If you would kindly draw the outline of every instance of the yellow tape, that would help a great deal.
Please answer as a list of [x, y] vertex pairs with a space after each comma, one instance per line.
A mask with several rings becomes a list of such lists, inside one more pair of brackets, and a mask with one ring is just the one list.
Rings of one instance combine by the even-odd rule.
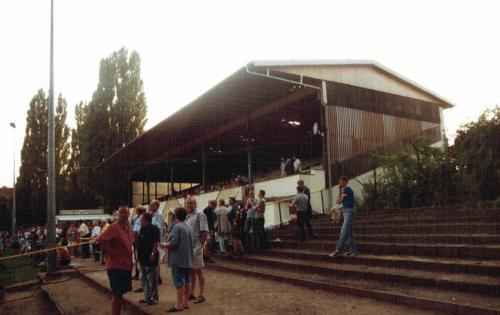
[[13, 255], [4, 257], [0, 257], [0, 261], [6, 260], [8, 259], [12, 259], [25, 256], [30, 256], [35, 254], [48, 252], [56, 250], [67, 247], [74, 247], [79, 246], [85, 244], [90, 244], [96, 242], [92, 240], [91, 241], [75, 244], [64, 246], [60, 246], [47, 249], [40, 250], [27, 253]]

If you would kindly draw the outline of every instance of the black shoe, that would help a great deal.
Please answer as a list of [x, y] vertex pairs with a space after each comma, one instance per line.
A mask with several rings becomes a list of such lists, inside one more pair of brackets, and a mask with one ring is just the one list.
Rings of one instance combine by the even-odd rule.
[[136, 289], [132, 292], [137, 293], [143, 292], [143, 288], [139, 288], [137, 289]]
[[189, 301], [197, 301], [198, 300], [192, 293], [189, 297]]
[[159, 302], [155, 300], [151, 300], [146, 303], [150, 306], [158, 303]]

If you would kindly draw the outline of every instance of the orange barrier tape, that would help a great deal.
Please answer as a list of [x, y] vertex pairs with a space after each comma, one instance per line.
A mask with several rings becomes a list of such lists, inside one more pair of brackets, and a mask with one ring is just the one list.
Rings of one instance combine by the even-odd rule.
[[85, 244], [91, 244], [95, 242], [96, 241], [91, 240], [87, 242], [76, 243], [78, 244], [73, 244], [65, 246], [59, 246], [51, 248], [25, 253], [8, 256], [4, 257], [0, 257], [0, 261], [26, 256], [29, 256], [40, 253], [44, 253], [67, 247], [74, 247], [79, 246]]

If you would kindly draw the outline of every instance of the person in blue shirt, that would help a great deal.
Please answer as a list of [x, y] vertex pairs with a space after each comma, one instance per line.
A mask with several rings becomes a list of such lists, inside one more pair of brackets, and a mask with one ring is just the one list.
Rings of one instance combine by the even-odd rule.
[[337, 241], [336, 250], [328, 256], [335, 257], [339, 256], [342, 252], [345, 241], [348, 240], [349, 244], [349, 252], [346, 253], [347, 256], [356, 256], [356, 251], [355, 236], [352, 227], [352, 225], [356, 215], [356, 212], [354, 200], [354, 193], [352, 189], [347, 185], [348, 181], [345, 176], [339, 176], [339, 194], [337, 202], [342, 204], [343, 217], [344, 219], [340, 234], [339, 240]]

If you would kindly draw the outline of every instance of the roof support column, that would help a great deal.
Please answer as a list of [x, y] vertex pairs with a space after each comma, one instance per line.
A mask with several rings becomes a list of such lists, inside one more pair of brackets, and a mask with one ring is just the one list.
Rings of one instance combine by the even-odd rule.
[[174, 169], [173, 171], [173, 167], [171, 164], [170, 169], [170, 193], [173, 197], [174, 195], [174, 184], [173, 175]]
[[206, 185], [206, 173], [205, 156], [205, 152], [204, 143], [202, 143], [202, 187], [205, 187]]
[[252, 141], [250, 133], [250, 122], [251, 121], [247, 120], [247, 138], [246, 136], [247, 142], [247, 168], [248, 174], [247, 172], [248, 183], [251, 184], [253, 183], [252, 172]]
[[322, 152], [323, 168], [325, 172], [325, 185], [327, 189], [327, 208], [331, 209], [333, 202], [332, 186], [331, 159], [331, 143], [330, 134], [329, 117], [327, 117], [327, 95], [326, 82], [322, 80], [321, 96], [320, 94], [321, 104], [321, 109], [322, 137]]

